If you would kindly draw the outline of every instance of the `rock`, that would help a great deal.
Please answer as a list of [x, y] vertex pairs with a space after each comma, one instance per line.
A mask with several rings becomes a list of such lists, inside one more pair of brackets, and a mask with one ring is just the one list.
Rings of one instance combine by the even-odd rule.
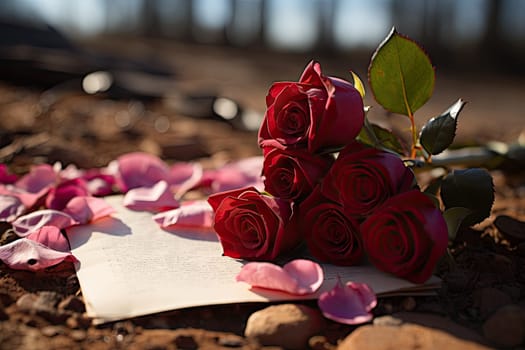
[[41, 329], [41, 332], [44, 336], [49, 337], [53, 337], [60, 334], [64, 334], [64, 331], [62, 327], [58, 326], [46, 326]]
[[5, 309], [3, 304], [0, 300], [0, 321], [3, 321], [9, 319], [9, 315], [5, 312]]
[[512, 300], [510, 296], [496, 288], [490, 287], [487, 287], [479, 289], [473, 291], [473, 305], [479, 309], [481, 318], [485, 319], [496, 310], [501, 307], [512, 303]]
[[236, 335], [231, 334], [233, 335], [227, 335], [220, 337], [217, 341], [217, 342], [220, 346], [232, 348], [241, 347], [245, 344], [245, 340], [241, 337]]
[[193, 336], [191, 335], [178, 335], [174, 341], [175, 346], [176, 345], [177, 349], [191, 350], [198, 349], [198, 345]]
[[304, 349], [308, 347], [308, 341], [312, 336], [317, 334], [324, 328], [325, 322], [319, 311], [303, 305], [287, 304], [281, 304], [268, 307], [253, 313], [249, 318], [245, 330], [245, 336], [256, 339], [261, 345], [271, 345], [280, 346], [289, 349]]
[[21, 312], [28, 313], [32, 312], [34, 309], [34, 305], [38, 297], [34, 294], [28, 293], [23, 295], [16, 301], [16, 305]]
[[69, 335], [72, 339], [78, 342], [80, 342], [86, 339], [87, 338], [87, 334], [86, 331], [82, 330], [73, 330]]
[[408, 323], [396, 326], [367, 325], [358, 328], [345, 338], [338, 346], [336, 350], [387, 350], [391, 349], [418, 350], [438, 350], [442, 349], [453, 350], [484, 350], [489, 348], [473, 342], [462, 340], [442, 331], [418, 325]]
[[313, 350], [331, 350], [335, 348], [335, 346], [331, 344], [330, 343], [325, 336], [324, 336], [317, 335], [310, 338], [308, 344], [309, 342], [309, 348]]
[[398, 326], [402, 324], [403, 322], [401, 319], [388, 315], [384, 316], [374, 318], [373, 323], [374, 325], [389, 326]]
[[486, 320], [482, 327], [484, 336], [496, 346], [505, 347], [514, 347], [524, 343], [525, 341], [525, 309], [515, 304], [511, 304], [500, 308]]
[[43, 292], [39, 292], [34, 304], [33, 307], [38, 310], [44, 310], [55, 309], [60, 299], [60, 297], [56, 292], [50, 291], [41, 291]]

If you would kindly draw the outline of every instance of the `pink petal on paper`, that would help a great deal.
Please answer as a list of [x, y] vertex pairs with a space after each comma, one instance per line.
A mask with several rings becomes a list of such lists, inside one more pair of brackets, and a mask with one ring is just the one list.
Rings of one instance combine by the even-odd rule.
[[176, 163], [171, 167], [171, 171], [169, 183], [171, 187], [175, 190], [175, 198], [180, 199], [186, 193], [190, 190], [195, 187], [201, 182], [203, 175], [203, 170], [202, 166], [198, 163]]
[[75, 197], [69, 201], [63, 211], [65, 213], [73, 218], [78, 223], [83, 224], [100, 219], [101, 218], [115, 213], [115, 209], [112, 207], [102, 198], [87, 196], [82, 196], [80, 197]]
[[69, 252], [70, 250], [69, 244], [67, 240], [58, 227], [54, 226], [44, 226], [36, 231], [30, 234], [25, 238], [39, 243], [51, 249], [63, 252]]
[[163, 228], [198, 228], [211, 229], [213, 225], [213, 210], [206, 200], [200, 200], [189, 203], [184, 203], [179, 208], [159, 213], [153, 216], [153, 220]]
[[0, 194], [0, 222], [10, 222], [14, 220], [18, 217], [24, 212], [25, 208], [22, 202], [18, 197], [9, 195], [4, 195]]
[[162, 180], [168, 180], [170, 176], [170, 171], [167, 165], [159, 158], [151, 154], [139, 152], [135, 152], [120, 156], [117, 160], [117, 170], [115, 176], [117, 186], [125, 193], [130, 189], [142, 187], [151, 187]]
[[65, 260], [74, 262], [78, 260], [69, 252], [62, 252], [54, 250], [32, 240], [26, 238], [22, 238], [0, 247], [0, 259], [12, 269], [36, 271], [55, 265]]
[[239, 188], [252, 186], [258, 189], [264, 189], [264, 185], [261, 178], [263, 163], [263, 157], [252, 157], [227, 164], [219, 169], [207, 171], [205, 172], [201, 181], [204, 186], [209, 184], [213, 193], [217, 193]]
[[253, 287], [263, 288], [281, 291], [296, 295], [303, 295], [313, 293], [321, 286], [324, 277], [322, 269], [319, 264], [309, 260], [297, 259], [288, 263], [282, 267], [268, 262], [251, 262], [243, 266], [239, 274], [237, 275], [236, 280], [248, 283]]
[[125, 195], [123, 201], [124, 206], [132, 210], [157, 212], [176, 208], [180, 206], [179, 202], [174, 197], [166, 181], [160, 181], [152, 187], [145, 187], [130, 189]]
[[322, 293], [318, 300], [318, 305], [325, 317], [340, 323], [353, 325], [363, 323], [370, 321], [373, 317], [370, 311], [376, 306], [377, 302], [376, 296], [372, 290], [367, 284], [361, 283], [349, 282], [344, 286], [338, 277], [338, 282], [332, 290]]
[[60, 211], [49, 209], [45, 209], [43, 210], [38, 210], [22, 216], [18, 218], [12, 223], [13, 229], [18, 236], [24, 237], [38, 230], [44, 226], [55, 226], [60, 229], [69, 227], [78, 223], [69, 215]]
[[46, 164], [34, 166], [30, 169], [29, 173], [20, 178], [15, 184], [16, 187], [30, 193], [37, 193], [54, 185], [58, 179], [58, 176], [54, 168], [50, 165]]

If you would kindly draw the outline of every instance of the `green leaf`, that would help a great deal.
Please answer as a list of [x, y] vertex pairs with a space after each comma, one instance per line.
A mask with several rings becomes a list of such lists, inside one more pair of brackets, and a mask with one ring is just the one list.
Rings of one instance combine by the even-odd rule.
[[444, 211], [443, 216], [446, 222], [448, 230], [449, 241], [454, 241], [456, 237], [457, 232], [459, 229], [463, 221], [466, 217], [472, 213], [472, 210], [462, 207], [454, 207]]
[[473, 225], [480, 222], [489, 216], [494, 200], [494, 187], [491, 175], [486, 170], [478, 168], [470, 168], [472, 169], [455, 170], [448, 174], [443, 180], [441, 186], [441, 197], [446, 210], [455, 207], [462, 207], [470, 209], [473, 212], [465, 218], [464, 223], [469, 226]]
[[419, 45], [412, 40], [399, 34], [394, 28], [373, 54], [369, 68], [369, 82], [376, 101], [386, 109], [392, 112], [409, 116], [426, 103], [431, 96], [434, 88], [435, 76], [434, 69], [428, 56]]
[[404, 149], [402, 145], [396, 136], [390, 131], [378, 125], [369, 122], [366, 117], [364, 125], [356, 139], [362, 143], [373, 147], [382, 149], [394, 152], [401, 155], [405, 153]]
[[466, 102], [459, 98], [449, 109], [440, 115], [429, 120], [420, 131], [420, 143], [429, 154], [435, 155], [441, 153], [451, 145], [455, 136], [457, 125], [457, 118]]

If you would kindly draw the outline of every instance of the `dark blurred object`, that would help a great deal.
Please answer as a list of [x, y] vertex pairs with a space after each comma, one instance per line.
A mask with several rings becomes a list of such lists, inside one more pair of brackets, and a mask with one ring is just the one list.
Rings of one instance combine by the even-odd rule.
[[[148, 62], [119, 57], [90, 53], [75, 45], [62, 34], [47, 24], [34, 22], [28, 23], [0, 20], [0, 75], [0, 79], [14, 83], [49, 88], [65, 82], [76, 81], [80, 89], [83, 77], [95, 71], [112, 71], [140, 73], [152, 77], [174, 77], [174, 70], [158, 61]], [[126, 90], [123, 86], [118, 92], [122, 94]], [[132, 95], [138, 93], [135, 91], [129, 91]]]

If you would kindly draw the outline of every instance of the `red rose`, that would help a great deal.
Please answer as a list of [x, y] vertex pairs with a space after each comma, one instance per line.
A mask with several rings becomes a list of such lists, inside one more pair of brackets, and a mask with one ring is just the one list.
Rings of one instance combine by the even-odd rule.
[[388, 198], [399, 193], [407, 191], [414, 187], [415, 179], [411, 170], [405, 166], [400, 157], [394, 154], [374, 148], [368, 148], [356, 142], [342, 150], [322, 183], [322, 191], [324, 195], [333, 200], [342, 204], [347, 215], [359, 217], [365, 217], [369, 215]]
[[65, 208], [67, 204], [72, 198], [80, 196], [88, 196], [89, 194], [86, 183], [83, 179], [79, 178], [67, 180], [50, 189], [45, 201], [45, 206], [50, 209], [61, 210]]
[[259, 132], [259, 145], [286, 148], [292, 146], [306, 147], [310, 153], [343, 147], [357, 136], [364, 122], [364, 116], [363, 101], [360, 94], [349, 82], [333, 77], [322, 76], [321, 67], [318, 62], [312, 61], [306, 68], [298, 82], [279, 82], [272, 85], [266, 98], [267, 110]]
[[311, 254], [320, 261], [334, 264], [347, 266], [356, 264], [361, 260], [363, 253], [363, 249], [359, 231], [359, 224], [355, 219], [345, 216], [341, 205], [322, 196], [318, 188], [316, 188], [313, 193], [302, 202], [299, 207], [299, 211], [301, 218], [301, 229], [304, 233], [306, 242]]
[[430, 198], [418, 190], [413, 190], [392, 197], [380, 208], [363, 222], [361, 226], [361, 232], [365, 249], [371, 262], [379, 269], [416, 283], [424, 283], [432, 274], [435, 266], [446, 250], [448, 242], [448, 235], [447, 226], [442, 214], [435, 206]]
[[240, 258], [252, 260], [273, 260], [282, 254], [296, 247], [300, 241], [299, 231], [290, 220], [291, 212], [290, 203], [280, 199], [261, 194], [253, 187], [218, 193], [209, 197], [208, 201], [215, 213], [214, 228], [219, 237], [225, 255], [235, 258]]
[[299, 200], [311, 193], [313, 188], [319, 183], [322, 178], [328, 171], [334, 159], [331, 155], [316, 156], [304, 150], [281, 150], [273, 147], [270, 151], [265, 150], [265, 154], [263, 166], [263, 170], [265, 190], [271, 194], [277, 197], [288, 200]]

